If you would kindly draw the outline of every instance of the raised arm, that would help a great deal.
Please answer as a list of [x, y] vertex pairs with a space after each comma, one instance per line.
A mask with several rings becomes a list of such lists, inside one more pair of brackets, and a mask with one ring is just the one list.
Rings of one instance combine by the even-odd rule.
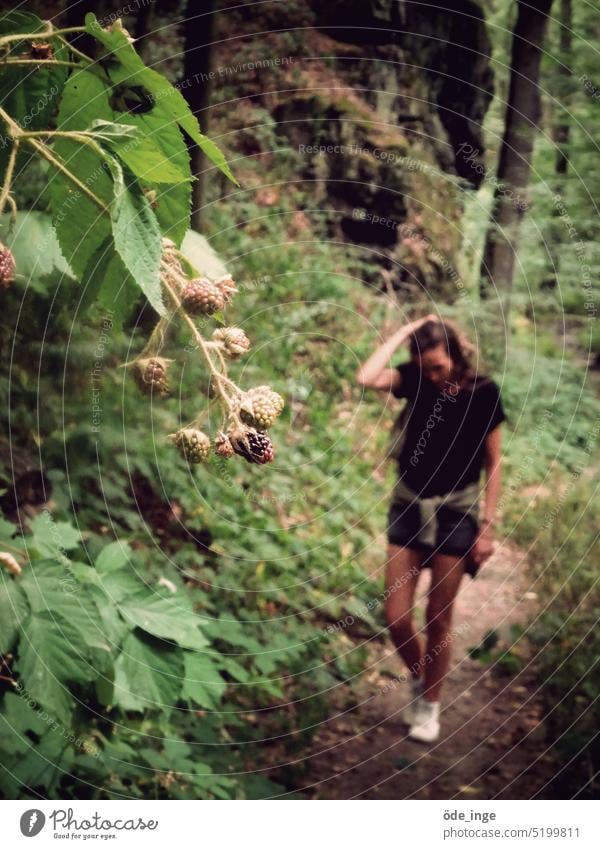
[[389, 367], [389, 362], [394, 353], [411, 335], [419, 326], [429, 320], [437, 320], [436, 315], [429, 315], [424, 318], [408, 323], [395, 332], [390, 338], [380, 345], [362, 365], [356, 371], [356, 382], [362, 387], [388, 391], [399, 387], [401, 379], [398, 369]]

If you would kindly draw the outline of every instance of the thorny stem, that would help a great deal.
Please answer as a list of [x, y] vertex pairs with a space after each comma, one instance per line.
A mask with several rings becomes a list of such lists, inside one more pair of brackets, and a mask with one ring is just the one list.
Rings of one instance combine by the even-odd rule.
[[[22, 139], [31, 146], [44, 158], [60, 171], [98, 206], [105, 214], [110, 214], [110, 210], [98, 196], [93, 192], [83, 183], [58, 159], [48, 150], [47, 146], [33, 137], [25, 133], [18, 124], [4, 109], [0, 107], [0, 116], [8, 126], [10, 134], [15, 141], [15, 145]], [[10, 191], [10, 187], [12, 175], [7, 172], [2, 192], [2, 196]], [[86, 144], [91, 140], [85, 139]]]
[[13, 174], [15, 167], [19, 144], [19, 140], [17, 138], [13, 143], [8, 162], [5, 179], [4, 183], [0, 192], [0, 215], [4, 213], [4, 208], [9, 197]]
[[220, 383], [229, 380], [221, 375], [215, 367], [210, 354], [206, 341], [199, 332], [192, 320], [182, 308], [180, 299], [170, 284], [163, 275], [161, 279], [164, 287], [183, 318], [189, 326], [193, 336], [203, 353], [208, 365], [211, 374], [215, 381], [215, 388], [222, 400], [229, 413], [233, 413], [233, 406], [227, 394]]
[[9, 550], [9, 551], [21, 556], [24, 556], [25, 552], [20, 548], [16, 547], [5, 541], [0, 544], [2, 551]]
[[10, 230], [14, 226], [16, 222], [17, 210], [17, 206], [15, 201], [13, 197], [9, 194], [7, 197], [7, 201], [11, 211], [11, 219]]
[[[7, 201], [11, 204], [12, 211], [16, 213], [16, 206], [9, 194], [19, 145], [21, 140], [29, 144], [44, 158], [71, 181], [105, 213], [110, 215], [110, 210], [99, 197], [84, 184], [57, 158], [48, 149], [46, 145], [38, 140], [39, 137], [52, 136], [69, 137], [96, 147], [93, 135], [84, 131], [78, 132], [74, 131], [26, 132], [11, 117], [5, 110], [0, 107], [0, 116], [5, 122], [14, 141], [8, 164], [4, 183], [0, 192], [0, 215]], [[210, 354], [211, 349], [215, 350], [222, 366], [226, 371], [226, 364], [219, 349], [206, 341], [202, 336], [192, 320], [183, 309], [179, 298], [167, 278], [173, 273], [173, 269], [163, 264], [162, 284], [173, 302], [176, 312], [179, 312], [189, 327], [195, 340], [202, 351], [215, 382], [215, 388], [223, 403], [231, 420], [236, 421], [238, 417], [231, 400], [223, 388], [223, 384], [227, 385], [240, 395], [239, 387], [224, 374], [220, 373], [215, 367]], [[163, 344], [165, 321], [161, 319], [154, 329], [145, 350], [149, 348], [156, 335], [160, 335], [159, 351]], [[50, 33], [39, 33], [36, 37], [72, 32], [86, 32], [85, 28], [76, 27]], [[30, 37], [18, 35], [0, 38], [0, 45], [13, 41]], [[189, 264], [189, 259], [176, 248], [174, 253]]]
[[19, 139], [40, 138], [49, 138], [64, 137], [72, 139], [75, 141], [79, 140], [83, 143], [87, 143], [88, 139], [94, 140], [96, 137], [93, 132], [85, 131], [66, 131], [45, 130], [41, 131], [23, 131], [19, 133]]
[[241, 393], [238, 386], [226, 376], [227, 366], [224, 358], [221, 351], [218, 346], [213, 343], [206, 343], [208, 348], [209, 347], [216, 352], [225, 373], [221, 375], [221, 379], [227, 383], [239, 394]]
[[93, 63], [93, 60], [88, 56], [77, 48], [70, 42], [62, 36], [59, 36], [59, 40], [68, 48], [71, 53], [78, 56], [82, 59], [89, 63]]
[[110, 214], [110, 209], [102, 200], [74, 175], [59, 159], [55, 158], [44, 144], [32, 138], [25, 140], [31, 145], [58, 170], [66, 176], [70, 180], [100, 208], [105, 213]]
[[49, 37], [53, 37], [76, 32], [87, 32], [87, 27], [72, 27], [54, 30], [50, 22], [46, 22], [48, 25], [48, 29], [33, 33], [13, 34], [0, 37], [0, 45], [6, 44], [15, 41], [38, 41]]
[[80, 63], [66, 60], [46, 59], [26, 59], [18, 58], [16, 59], [8, 59], [0, 60], [0, 64], [5, 65], [31, 65], [33, 64], [38, 66], [45, 65], [76, 67], [80, 67]]

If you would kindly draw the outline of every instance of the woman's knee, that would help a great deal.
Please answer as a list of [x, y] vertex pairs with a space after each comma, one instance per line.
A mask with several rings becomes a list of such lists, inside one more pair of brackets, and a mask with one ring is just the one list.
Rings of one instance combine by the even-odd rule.
[[450, 630], [452, 622], [452, 604], [441, 605], [433, 601], [429, 601], [426, 610], [426, 620], [428, 632], [442, 636]]
[[385, 610], [385, 616], [387, 625], [390, 630], [399, 635], [412, 633], [413, 627], [413, 615], [412, 608], [386, 603]]

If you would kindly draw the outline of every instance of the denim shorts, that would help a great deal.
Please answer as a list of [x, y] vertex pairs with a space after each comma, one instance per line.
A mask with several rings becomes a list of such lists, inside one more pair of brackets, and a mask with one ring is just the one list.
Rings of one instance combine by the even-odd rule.
[[[422, 566], [429, 566], [431, 554], [439, 553], [462, 557], [467, 555], [475, 542], [478, 532], [478, 523], [473, 516], [458, 512], [444, 505], [439, 506], [436, 512], [437, 532], [434, 546], [425, 545], [417, 539], [420, 529], [420, 510], [418, 504], [393, 501], [389, 506], [387, 532], [388, 543], [416, 550], [426, 554]], [[467, 556], [465, 563], [465, 571], [473, 576], [477, 570], [477, 565]]]

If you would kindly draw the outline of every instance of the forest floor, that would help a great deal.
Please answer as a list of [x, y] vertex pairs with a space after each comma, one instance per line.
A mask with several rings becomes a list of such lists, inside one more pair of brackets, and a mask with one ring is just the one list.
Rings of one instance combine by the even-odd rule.
[[[357, 687], [359, 704], [323, 723], [303, 758], [305, 771], [297, 790], [314, 798], [331, 799], [521, 799], [550, 797], [549, 783], [557, 768], [545, 742], [545, 726], [534, 665], [529, 657], [515, 658], [521, 669], [515, 674], [501, 671], [501, 664], [472, 659], [469, 649], [480, 644], [486, 633], [493, 630], [502, 635], [493, 657], [512, 644], [511, 631], [516, 627], [526, 628], [536, 610], [536, 597], [529, 585], [524, 555], [512, 545], [502, 545], [482, 568], [474, 581], [465, 576], [455, 607], [452, 666], [443, 693], [440, 741], [429, 746], [409, 740], [400, 714], [408, 699], [408, 684], [389, 677], [403, 670], [389, 643], [377, 643], [371, 650], [371, 662]], [[419, 608], [423, 608], [429, 575], [419, 590]]]

